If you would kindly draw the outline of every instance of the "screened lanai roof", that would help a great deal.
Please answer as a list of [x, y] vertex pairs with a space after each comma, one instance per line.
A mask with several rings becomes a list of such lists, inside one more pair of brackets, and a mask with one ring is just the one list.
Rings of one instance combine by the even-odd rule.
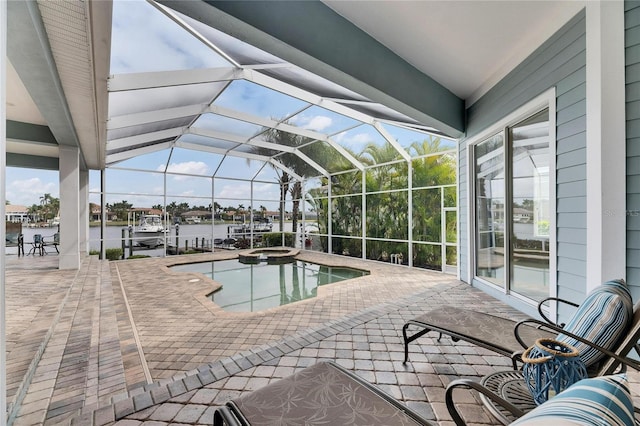
[[[151, 2], [114, 2], [112, 39], [111, 74], [108, 85], [109, 101], [106, 160], [107, 167], [139, 167], [147, 158], [155, 171], [160, 160], [167, 172], [181, 172], [172, 167], [187, 149], [218, 164], [204, 170], [202, 174], [216, 175], [228, 159], [239, 157], [268, 164], [297, 178], [327, 175], [346, 170], [363, 168], [378, 161], [410, 160], [411, 156], [422, 153], [410, 149], [411, 144], [442, 135], [437, 129], [425, 126], [411, 118], [307, 71], [167, 7]], [[365, 147], [374, 148], [387, 153], [379, 158], [366, 154]], [[454, 142], [442, 138], [439, 149], [453, 149]]]

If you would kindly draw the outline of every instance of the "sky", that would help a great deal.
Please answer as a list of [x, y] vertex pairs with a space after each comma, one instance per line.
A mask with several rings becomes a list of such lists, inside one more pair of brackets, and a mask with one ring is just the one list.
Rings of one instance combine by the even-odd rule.
[[[166, 202], [162, 195], [166, 184], [168, 197], [167, 201], [187, 202], [192, 205], [209, 205], [212, 182], [205, 177], [215, 175], [224, 179], [216, 180], [213, 192], [221, 205], [236, 205], [251, 198], [251, 186], [233, 179], [253, 176], [259, 181], [274, 182], [278, 179], [274, 169], [258, 161], [227, 157], [200, 151], [177, 149], [171, 151], [167, 149], [121, 162], [116, 167], [148, 171], [107, 170], [107, 202], [129, 201], [136, 207], [145, 207]], [[114, 0], [113, 12], [111, 74], [192, 69], [196, 68], [229, 67], [229, 62], [187, 32], [150, 4], [142, 0]], [[289, 124], [328, 135], [339, 144], [358, 153], [369, 143], [380, 145], [388, 143], [373, 127], [317, 106], [310, 106], [306, 102], [244, 80], [235, 80], [215, 100], [214, 105], [270, 119], [286, 119]], [[221, 83], [210, 83], [191, 88], [184, 86], [127, 93], [123, 92], [111, 94], [109, 101], [110, 116], [115, 116], [146, 111], [143, 100], [154, 99], [154, 105], [163, 102], [167, 108], [184, 104], [200, 103], [202, 99], [212, 100], [221, 89]], [[38, 203], [41, 196], [46, 193], [59, 198], [58, 172], [53, 171], [7, 168], [7, 199], [12, 204], [31, 206]], [[229, 133], [247, 138], [261, 132], [260, 126], [208, 113], [196, 121], [193, 127]], [[427, 137], [423, 134], [385, 124], [385, 128], [403, 146], [409, 146], [413, 142]], [[257, 181], [253, 188], [253, 197], [263, 201], [280, 199], [277, 185]], [[191, 134], [181, 138], [185, 142], [218, 146], [225, 149], [231, 147], [228, 142]], [[90, 171], [90, 201], [99, 204], [100, 172]], [[166, 183], [162, 173], [164, 169], [181, 175], [167, 175]]]
[[34, 204], [39, 204], [39, 200], [44, 194], [49, 193], [53, 197], [59, 198], [59, 179], [57, 171], [52, 171], [25, 169], [21, 168], [7, 167], [6, 172], [6, 199], [10, 204], [17, 205], [23, 205], [28, 207]]

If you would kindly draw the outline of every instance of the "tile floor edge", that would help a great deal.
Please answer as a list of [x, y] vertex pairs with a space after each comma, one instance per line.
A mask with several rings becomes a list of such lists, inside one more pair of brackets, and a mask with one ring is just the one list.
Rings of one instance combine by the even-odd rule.
[[[71, 292], [75, 287], [80, 274], [83, 269], [82, 265], [78, 269], [73, 279], [72, 283], [67, 290], [46, 333], [38, 347], [16, 392], [13, 401], [8, 401], [7, 408], [7, 424], [10, 425], [17, 419], [23, 401], [27, 393], [38, 365], [59, 322], [63, 311], [69, 299]], [[86, 261], [90, 261], [87, 257]]]
[[265, 344], [201, 366], [196, 369], [179, 373], [168, 379], [163, 379], [112, 397], [112, 404], [84, 411], [74, 418], [91, 418], [92, 426], [101, 426], [114, 422], [134, 413], [168, 401], [173, 398], [272, 360], [326, 338], [370, 321], [382, 315], [397, 311], [413, 303], [417, 297], [432, 295], [435, 289], [437, 292], [452, 288], [450, 284], [438, 283], [428, 289], [409, 295], [397, 300], [383, 303], [359, 311], [341, 318], [327, 321], [321, 325], [304, 330], [276, 341]]

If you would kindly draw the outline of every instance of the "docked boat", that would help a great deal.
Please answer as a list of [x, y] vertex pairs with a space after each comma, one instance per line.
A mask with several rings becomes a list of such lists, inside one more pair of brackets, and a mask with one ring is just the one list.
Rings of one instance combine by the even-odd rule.
[[268, 232], [272, 232], [273, 224], [270, 220], [266, 219], [257, 219], [253, 222], [253, 226], [248, 223], [243, 223], [239, 224], [231, 225], [227, 227], [228, 231], [227, 232], [228, 236], [233, 237], [242, 237], [246, 238], [252, 233], [258, 234]]
[[164, 228], [160, 215], [146, 215], [142, 214], [140, 218], [138, 226], [134, 228], [133, 232], [134, 236], [134, 241], [140, 246], [154, 248], [164, 244]]

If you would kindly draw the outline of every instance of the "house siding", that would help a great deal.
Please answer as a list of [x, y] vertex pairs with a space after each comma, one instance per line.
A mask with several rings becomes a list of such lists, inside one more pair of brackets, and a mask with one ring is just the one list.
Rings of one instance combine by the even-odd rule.
[[634, 1], [625, 1], [625, 70], [626, 134], [626, 192], [627, 215], [626, 232], [627, 243], [626, 252], [626, 276], [635, 300], [640, 299], [640, 2]]
[[[467, 190], [468, 174], [467, 154], [468, 150], [466, 141], [497, 122], [552, 87], [556, 87], [556, 158], [557, 236], [557, 273], [558, 295], [569, 297], [574, 300], [581, 300], [585, 295], [586, 255], [586, 47], [586, 29], [584, 9], [573, 18], [478, 101], [467, 109], [467, 135], [459, 144], [460, 165], [459, 170], [461, 193]], [[472, 217], [466, 217], [468, 203], [474, 203], [467, 197], [460, 196], [461, 223], [461, 238], [461, 278], [465, 280], [473, 276], [473, 271], [469, 271], [466, 259], [470, 242], [467, 238]]]

